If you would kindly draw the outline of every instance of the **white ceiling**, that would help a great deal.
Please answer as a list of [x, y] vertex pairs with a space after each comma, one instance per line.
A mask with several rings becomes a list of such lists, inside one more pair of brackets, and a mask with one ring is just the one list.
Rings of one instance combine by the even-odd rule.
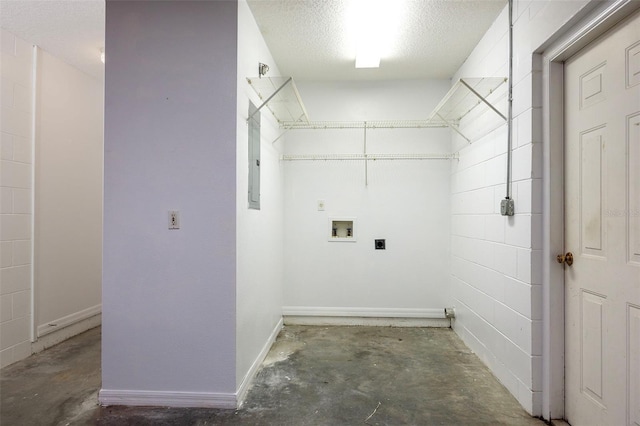
[[104, 34], [105, 30], [104, 19], [104, 0], [0, 0], [0, 27], [31, 43], [36, 44], [48, 52], [92, 76], [99, 79], [103, 77], [104, 68], [100, 58], [100, 49], [104, 47]]
[[[404, 79], [409, 78], [448, 78], [456, 71], [506, 4], [507, 0], [388, 0], [403, 6], [402, 21], [398, 28], [398, 39], [391, 40], [391, 49], [382, 58], [380, 69], [354, 69], [355, 46], [347, 34], [347, 20], [345, 16], [349, 8], [349, 0], [249, 0], [251, 9], [282, 74], [294, 76], [298, 80]], [[103, 79], [103, 65], [100, 61], [100, 50], [104, 45], [104, 0], [0, 0], [0, 26], [5, 29], [53, 54], [90, 75]]]
[[[397, 79], [418, 78], [449, 78], [455, 73], [506, 4], [508, 0], [386, 0], [403, 9], [396, 39], [392, 40], [390, 52], [382, 57], [380, 69], [355, 69], [355, 42], [349, 38], [347, 29], [348, 21], [345, 16], [349, 13], [349, 0], [247, 0], [265, 39], [282, 73], [303, 80]], [[505, 20], [505, 28], [509, 25]]]

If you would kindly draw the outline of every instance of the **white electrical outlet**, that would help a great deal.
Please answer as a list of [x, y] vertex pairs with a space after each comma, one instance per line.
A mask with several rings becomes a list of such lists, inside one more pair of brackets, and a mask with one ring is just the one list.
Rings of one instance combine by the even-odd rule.
[[325, 209], [325, 201], [323, 200], [318, 200], [317, 203], [317, 210], [320, 211], [324, 211]]
[[180, 229], [179, 211], [173, 210], [174, 211], [169, 211], [169, 216], [168, 214], [169, 220], [168, 229]]

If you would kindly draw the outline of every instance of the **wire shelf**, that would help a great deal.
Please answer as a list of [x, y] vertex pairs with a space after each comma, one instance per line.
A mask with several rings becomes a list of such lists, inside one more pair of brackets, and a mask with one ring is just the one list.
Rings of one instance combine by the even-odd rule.
[[452, 154], [311, 154], [289, 155], [283, 155], [280, 160], [287, 161], [362, 161], [391, 160], [449, 160], [458, 158], [458, 153]]
[[408, 129], [435, 128], [439, 128], [448, 127], [448, 124], [442, 120], [436, 119], [434, 120], [389, 120], [367, 121], [316, 121], [302, 122], [298, 121], [294, 122], [280, 122], [280, 127], [289, 130], [312, 129], [318, 130], [327, 129]]

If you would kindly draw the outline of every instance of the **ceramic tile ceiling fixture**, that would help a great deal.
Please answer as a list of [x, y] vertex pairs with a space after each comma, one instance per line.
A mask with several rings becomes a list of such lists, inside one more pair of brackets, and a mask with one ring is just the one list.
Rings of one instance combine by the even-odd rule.
[[[358, 0], [247, 0], [265, 39], [283, 75], [291, 75], [300, 80], [354, 80], [377, 79], [451, 78], [506, 4], [508, 0], [375, 0], [392, 6], [386, 17], [396, 15], [397, 21], [384, 40], [380, 68], [355, 69], [356, 40], [350, 28], [350, 12]], [[0, 26], [22, 38], [39, 46], [70, 64], [97, 78], [102, 78], [104, 67], [100, 60], [100, 50], [104, 45], [104, 0], [1, 0], [0, 5]], [[388, 21], [378, 25], [390, 26]]]

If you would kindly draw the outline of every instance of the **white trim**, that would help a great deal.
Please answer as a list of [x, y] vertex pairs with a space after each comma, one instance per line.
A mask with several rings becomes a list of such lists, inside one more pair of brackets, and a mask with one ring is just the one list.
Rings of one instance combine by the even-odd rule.
[[161, 391], [125, 390], [101, 389], [98, 398], [100, 405], [104, 406], [115, 405], [138, 406], [182, 407], [216, 408], [225, 409], [236, 409], [236, 393], [195, 392]]
[[37, 335], [39, 338], [46, 335], [61, 329], [72, 325], [94, 316], [101, 314], [101, 310], [102, 304], [96, 305], [66, 316], [53, 321], [50, 321], [46, 324], [39, 325], [37, 328]]
[[352, 316], [348, 317], [332, 316], [322, 317], [324, 316], [286, 316], [284, 319], [286, 326], [294, 325], [315, 326], [358, 326], [381, 327], [410, 327], [414, 328], [418, 327], [441, 328], [451, 328], [451, 320], [446, 318], [391, 318], [360, 317]]
[[268, 353], [275, 341], [284, 324], [283, 318], [280, 318], [266, 342], [261, 351], [244, 377], [236, 393], [236, 400], [237, 408], [241, 408], [249, 388], [261, 366]]
[[577, 24], [568, 30], [557, 39], [548, 47], [544, 49], [544, 57], [552, 62], [563, 61], [577, 52], [629, 15], [634, 10], [639, 8], [635, 0], [617, 0], [610, 2], [605, 2], [594, 10]]
[[393, 308], [373, 308], [351, 307], [317, 307], [295, 306], [285, 306], [283, 309], [283, 316], [310, 316], [333, 317], [354, 317], [377, 318], [412, 318], [445, 319], [444, 308], [438, 309]]
[[563, 95], [563, 61], [598, 37], [636, 9], [640, 8], [640, 2], [629, 0], [619, 0], [600, 4], [587, 16], [567, 30], [544, 49], [541, 57], [543, 74], [543, 124], [543, 321], [543, 341], [542, 414], [545, 419], [564, 418], [564, 274], [553, 261], [557, 253], [564, 252], [564, 213], [563, 152], [564, 148], [563, 119], [564, 113], [562, 101]]
[[101, 325], [102, 316], [99, 314], [82, 320], [64, 328], [55, 330], [31, 343], [31, 353], [34, 354], [42, 351], [68, 339]]
[[403, 327], [434, 327], [451, 328], [451, 320], [445, 317], [444, 309], [377, 308], [333, 307], [311, 307], [289, 306], [283, 308], [284, 321], [285, 325], [337, 326], [380, 326]]
[[35, 273], [35, 218], [36, 204], [35, 200], [36, 148], [37, 112], [37, 99], [38, 45], [32, 45], [32, 93], [31, 106], [32, 110], [31, 135], [31, 191], [30, 195], [31, 201], [31, 211], [30, 226], [31, 230], [30, 249], [30, 306], [31, 310], [30, 321], [30, 342], [35, 342], [37, 338], [36, 328]]
[[[551, 261], [552, 253], [564, 253], [564, 217], [563, 150], [562, 137], [554, 136], [554, 143], [548, 137], [552, 132], [548, 129], [554, 128], [553, 133], [563, 134], [563, 67], [561, 63], [550, 63], [545, 61], [543, 65], [543, 217], [543, 254], [542, 271], [543, 275], [542, 294], [543, 301], [542, 384], [542, 414], [545, 419], [562, 418], [564, 414], [564, 327], [559, 325], [564, 324], [564, 271]], [[550, 74], [550, 67], [557, 68]], [[552, 76], [553, 82], [549, 81]]]

